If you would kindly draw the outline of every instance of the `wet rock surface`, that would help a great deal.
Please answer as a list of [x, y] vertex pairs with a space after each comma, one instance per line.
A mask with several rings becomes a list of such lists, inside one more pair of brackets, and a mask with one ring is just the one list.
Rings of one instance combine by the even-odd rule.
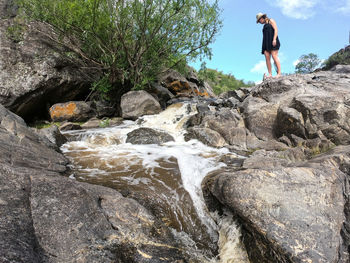
[[0, 238], [0, 262], [9, 262], [134, 262], [187, 262], [190, 258], [173, 237], [170, 230], [135, 200], [124, 197], [116, 191], [105, 187], [81, 183], [63, 176], [67, 171], [68, 160], [55, 150], [56, 146], [45, 137], [38, 134], [32, 129], [28, 128], [23, 120], [0, 105]]
[[51, 177], [31, 176], [31, 194], [30, 201], [35, 232], [41, 246], [53, 262], [70, 262], [78, 260], [85, 262], [163, 262], [162, 257], [167, 262], [180, 262], [184, 257], [168, 229], [159, 224], [156, 218], [135, 200], [124, 197], [116, 191], [100, 186], [81, 183], [61, 177]]
[[127, 143], [138, 144], [160, 144], [171, 141], [174, 141], [174, 138], [170, 135], [164, 132], [153, 130], [155, 129], [147, 128], [138, 128], [140, 129], [136, 129], [131, 132], [127, 134], [127, 138], [126, 141]]

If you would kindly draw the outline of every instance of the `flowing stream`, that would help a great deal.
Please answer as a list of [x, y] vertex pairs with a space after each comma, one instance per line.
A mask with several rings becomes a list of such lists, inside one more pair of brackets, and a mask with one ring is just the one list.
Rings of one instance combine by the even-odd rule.
[[[232, 218], [229, 214], [221, 218], [208, 212], [204, 203], [201, 187], [202, 180], [208, 173], [221, 168], [225, 164], [218, 162], [221, 156], [229, 153], [226, 148], [218, 149], [209, 147], [196, 140], [185, 142], [183, 135], [184, 131], [183, 126], [190, 116], [196, 113], [196, 108], [194, 104], [174, 104], [158, 115], [145, 116], [136, 121], [124, 121], [122, 125], [114, 127], [66, 132], [67, 137], [72, 135], [75, 139], [61, 146], [63, 152], [70, 160], [72, 164], [72, 178], [89, 183], [102, 185], [116, 189], [124, 195], [134, 198], [150, 210], [173, 230], [173, 234], [193, 249], [207, 262], [220, 262], [224, 263], [243, 262], [248, 262], [246, 252], [239, 240], [240, 232]], [[141, 127], [146, 127], [167, 132], [174, 137], [175, 142], [170, 142], [159, 145], [136, 145], [125, 143], [128, 132]], [[215, 256], [215, 247], [219, 245], [219, 256]]]

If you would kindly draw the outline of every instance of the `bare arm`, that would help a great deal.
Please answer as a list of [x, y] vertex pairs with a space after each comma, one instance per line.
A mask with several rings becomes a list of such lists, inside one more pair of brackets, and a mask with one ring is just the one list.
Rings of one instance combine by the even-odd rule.
[[276, 45], [276, 41], [278, 34], [278, 30], [276, 22], [272, 19], [270, 19], [270, 22], [271, 24], [274, 29], [273, 45], [275, 46]]

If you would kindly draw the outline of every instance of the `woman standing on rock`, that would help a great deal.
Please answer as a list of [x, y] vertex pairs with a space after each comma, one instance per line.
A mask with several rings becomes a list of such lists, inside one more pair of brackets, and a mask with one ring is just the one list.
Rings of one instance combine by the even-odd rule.
[[272, 19], [268, 18], [266, 14], [260, 13], [259, 12], [256, 16], [256, 23], [259, 23], [264, 24], [263, 31], [262, 54], [264, 54], [265, 55], [266, 63], [268, 70], [268, 76], [265, 77], [269, 78], [272, 77], [271, 56], [272, 54], [272, 57], [277, 68], [277, 77], [281, 76], [281, 67], [280, 62], [278, 56], [278, 51], [280, 47], [280, 42], [278, 36], [278, 31], [276, 22]]

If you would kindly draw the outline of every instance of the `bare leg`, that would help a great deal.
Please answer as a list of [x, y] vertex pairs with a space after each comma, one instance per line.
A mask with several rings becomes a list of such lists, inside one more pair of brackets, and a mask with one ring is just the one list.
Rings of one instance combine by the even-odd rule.
[[278, 57], [278, 50], [272, 50], [271, 53], [273, 59], [277, 67], [277, 74], [276, 78], [277, 77], [281, 76], [281, 66], [280, 61]]
[[268, 77], [267, 75], [268, 79], [270, 77], [272, 77], [272, 73], [271, 60], [271, 53], [267, 51], [264, 51], [265, 59], [266, 59], [266, 63], [268, 71]]

